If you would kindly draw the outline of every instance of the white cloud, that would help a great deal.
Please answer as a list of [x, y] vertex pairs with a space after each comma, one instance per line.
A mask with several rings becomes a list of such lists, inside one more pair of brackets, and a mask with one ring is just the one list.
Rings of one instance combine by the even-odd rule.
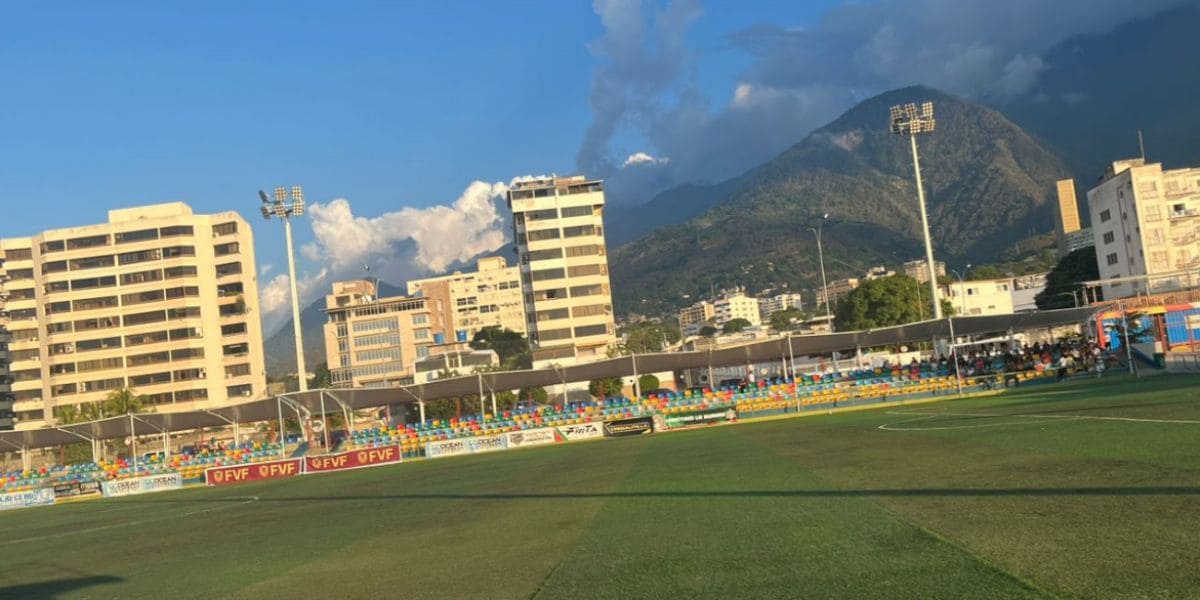
[[273, 265], [269, 263], [265, 263], [259, 267], [259, 276], [261, 277], [265, 276], [273, 269]]
[[629, 167], [634, 165], [649, 164], [664, 164], [669, 162], [669, 159], [665, 157], [661, 158], [657, 158], [645, 152], [637, 152], [628, 156], [623, 163], [621, 167]]
[[[290, 318], [291, 301], [290, 296], [290, 277], [286, 274], [278, 274], [261, 285], [259, 295], [260, 309], [262, 313], [263, 326], [265, 331], [272, 332], [283, 322]], [[329, 271], [326, 267], [311, 276], [301, 276], [298, 282], [298, 289], [302, 310], [314, 298], [324, 294], [329, 284]]]
[[[356, 215], [349, 200], [341, 198], [308, 206], [308, 219], [316, 240], [301, 247], [301, 256], [323, 266], [318, 273], [300, 278], [302, 308], [327, 293], [332, 282], [365, 277], [364, 265], [370, 265], [372, 276], [394, 285], [402, 285], [410, 279], [444, 272], [479, 255], [494, 252], [509, 242], [511, 236], [510, 215], [503, 203], [509, 184], [474, 181], [450, 204], [415, 208], [407, 207], [372, 217]], [[287, 275], [280, 274], [261, 285], [260, 296], [266, 331], [272, 331], [290, 317]], [[528, 175], [518, 180], [534, 179]]]

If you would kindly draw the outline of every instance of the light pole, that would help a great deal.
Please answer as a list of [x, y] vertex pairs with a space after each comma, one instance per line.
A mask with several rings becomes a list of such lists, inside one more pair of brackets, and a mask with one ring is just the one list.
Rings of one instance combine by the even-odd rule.
[[[808, 228], [815, 233], [818, 246], [820, 268], [822, 283], [822, 292], [825, 301], [827, 320], [831, 332], [835, 331], [834, 323], [831, 312], [831, 305], [824, 264], [821, 233], [824, 222], [828, 220], [829, 214], [824, 212], [822, 219], [817, 228]], [[834, 365], [835, 370], [840, 370], [837, 359], [837, 353], [835, 350], [831, 355]]]
[[959, 292], [962, 296], [962, 314], [966, 316], [967, 312], [966, 300], [965, 277], [972, 265], [968, 263], [961, 273], [952, 269], [951, 271], [957, 278], [960, 284]]
[[818, 247], [820, 268], [822, 284], [822, 295], [824, 300], [828, 322], [833, 332], [833, 322], [831, 312], [831, 306], [823, 257], [823, 252], [821, 232], [823, 224], [829, 217], [828, 213], [823, 214], [822, 219], [817, 228], [809, 228], [815, 235]]
[[264, 191], [260, 190], [259, 195], [262, 202], [260, 208], [264, 219], [269, 220], [274, 216], [283, 221], [285, 229], [295, 341], [299, 391], [307, 391], [306, 369], [304, 360], [298, 292], [290, 217], [303, 215], [304, 209], [304, 200], [301, 186], [292, 186], [290, 197], [290, 205], [287, 190], [283, 187], [275, 187], [273, 202]]
[[899, 135], [906, 135], [910, 137], [914, 168], [929, 274], [929, 279], [933, 309], [935, 319], [941, 319], [942, 315], [937, 286], [937, 279], [928, 221], [917, 148], [916, 135], [920, 133], [932, 132], [935, 127], [932, 102], [923, 102], [919, 111], [914, 103], [892, 106], [890, 110], [891, 124], [891, 133]]

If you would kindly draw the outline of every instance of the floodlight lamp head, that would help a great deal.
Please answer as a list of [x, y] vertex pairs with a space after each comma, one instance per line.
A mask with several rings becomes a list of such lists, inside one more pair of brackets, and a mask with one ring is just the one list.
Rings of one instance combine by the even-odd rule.
[[301, 186], [293, 186], [291, 189], [291, 197], [294, 202], [298, 202], [303, 203], [304, 200], [303, 195], [303, 191]]
[[286, 218], [288, 215], [288, 211], [287, 206], [277, 201], [274, 205], [274, 209], [275, 215], [281, 218]]
[[270, 199], [264, 190], [259, 190], [258, 193], [261, 200], [263, 204], [270, 204]]
[[277, 203], [281, 203], [287, 200], [287, 193], [284, 187], [281, 186], [274, 189], [274, 198]]
[[268, 205], [265, 204], [260, 206], [261, 211], [262, 215], [265, 220], [269, 220], [271, 216], [271, 210]]

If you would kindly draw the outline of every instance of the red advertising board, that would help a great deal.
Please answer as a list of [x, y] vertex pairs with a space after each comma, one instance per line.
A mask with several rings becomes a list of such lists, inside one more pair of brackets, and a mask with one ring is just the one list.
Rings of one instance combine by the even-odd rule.
[[402, 454], [400, 446], [387, 446], [383, 447], [357, 450], [335, 454], [316, 456], [305, 457], [305, 473], [333, 471], [395, 463], [402, 461]]
[[251, 464], [216, 467], [205, 469], [205, 477], [206, 485], [214, 486], [288, 477], [299, 475], [302, 470], [303, 460], [297, 458]]

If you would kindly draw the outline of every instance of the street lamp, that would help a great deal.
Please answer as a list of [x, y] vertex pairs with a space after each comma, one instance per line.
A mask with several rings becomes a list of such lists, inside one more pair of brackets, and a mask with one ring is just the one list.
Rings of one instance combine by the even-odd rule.
[[285, 187], [275, 187], [273, 201], [262, 189], [258, 192], [262, 203], [260, 207], [263, 218], [269, 221], [273, 215], [284, 222], [290, 281], [290, 285], [299, 387], [299, 391], [307, 391], [306, 369], [304, 361], [298, 293], [290, 218], [304, 213], [304, 200], [301, 186], [292, 186], [288, 204], [289, 196]]
[[965, 274], [967, 274], [972, 265], [968, 263], [961, 273], [952, 269], [951, 271], [957, 278], [960, 284], [959, 292], [962, 296], [962, 314], [965, 315], [967, 314], [966, 298], [967, 292], [965, 288]]
[[821, 232], [824, 222], [828, 220], [829, 214], [824, 213], [821, 221], [816, 228], [807, 228], [815, 234], [818, 247], [821, 277], [822, 283], [822, 293], [826, 309], [827, 318], [832, 332], [833, 328], [833, 322], [831, 312], [831, 306], [828, 287], [826, 279], [826, 274], [823, 257], [823, 249], [822, 245]]
[[[822, 219], [817, 228], [809, 228], [815, 235], [817, 240], [822, 284], [822, 291], [825, 301], [827, 320], [831, 332], [835, 331], [834, 323], [831, 312], [831, 305], [824, 264], [822, 243], [821, 238], [821, 232], [824, 222], [828, 220], [829, 214], [824, 212]], [[839, 370], [836, 351], [831, 354], [834, 364], [835, 370]]]
[[914, 103], [892, 106], [890, 110], [891, 132], [898, 135], [906, 135], [910, 137], [914, 168], [929, 274], [930, 289], [935, 319], [942, 319], [942, 314], [937, 287], [936, 272], [927, 215], [917, 148], [916, 134], [934, 131], [936, 122], [933, 116], [933, 102], [923, 102], [919, 110]]

